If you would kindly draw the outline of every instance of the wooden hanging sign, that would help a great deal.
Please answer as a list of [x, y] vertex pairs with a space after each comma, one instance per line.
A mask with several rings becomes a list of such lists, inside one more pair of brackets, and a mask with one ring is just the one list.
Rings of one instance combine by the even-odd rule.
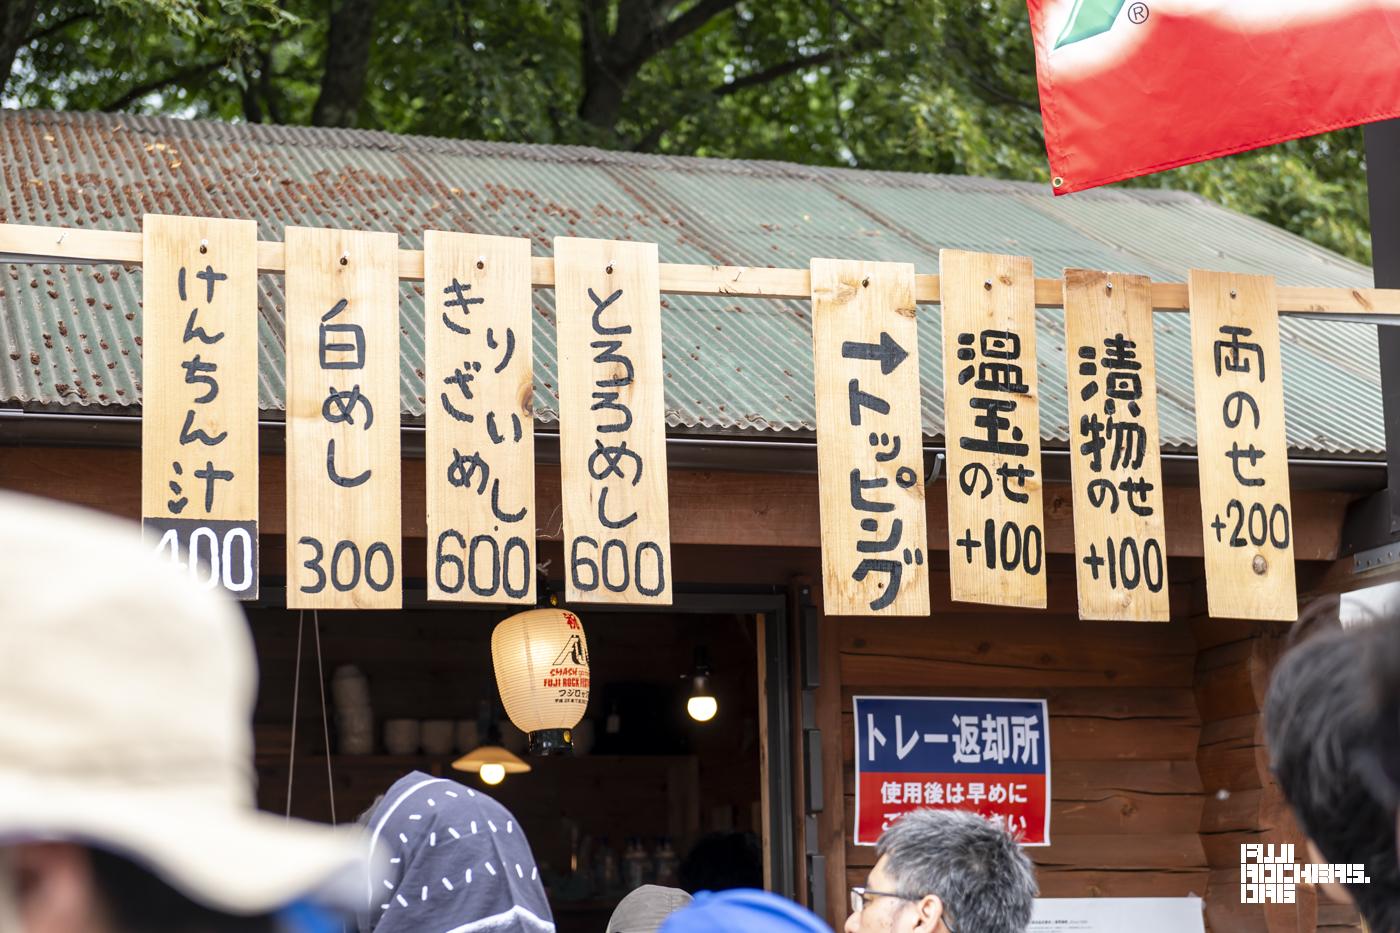
[[256, 225], [253, 221], [146, 215], [143, 224], [142, 393], [142, 519], [145, 532], [159, 550], [184, 565], [197, 580], [244, 600], [259, 596], [258, 505], [258, 377]]
[[940, 250], [950, 569], [952, 599], [960, 601], [1032, 608], [1046, 607], [1046, 586], [1033, 268], [1029, 258]]
[[433, 600], [532, 604], [535, 600], [535, 507], [530, 240], [427, 230], [424, 237], [426, 437], [426, 489], [429, 554], [428, 597]]
[[656, 244], [560, 237], [555, 239], [555, 265], [562, 494], [568, 601], [670, 605], [672, 590], [658, 260]]
[[400, 608], [402, 600], [399, 359], [400, 355], [396, 234], [288, 227], [286, 233], [287, 607], [294, 609]]
[[1065, 333], [1079, 618], [1083, 619], [1167, 621], [1169, 608], [1150, 282], [1144, 276], [1116, 275], [1081, 269], [1066, 269], [1064, 282]]
[[913, 264], [814, 259], [811, 264], [815, 388], [817, 421], [824, 603], [827, 615], [886, 615], [927, 616], [930, 608], [927, 556], [926, 507], [923, 480], [921, 400]]
[[1213, 617], [1272, 620], [1296, 620], [1297, 605], [1277, 301], [1272, 277], [1190, 270], [1189, 277], [1190, 310], [1204, 551], [1209, 615]]

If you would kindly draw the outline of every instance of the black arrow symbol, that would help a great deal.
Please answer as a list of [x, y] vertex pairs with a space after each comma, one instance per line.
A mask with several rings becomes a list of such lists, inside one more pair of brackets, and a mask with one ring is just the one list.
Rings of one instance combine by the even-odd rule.
[[879, 344], [862, 343], [852, 341], [842, 342], [842, 358], [879, 361], [882, 375], [890, 375], [909, 355], [887, 332], [881, 332]]

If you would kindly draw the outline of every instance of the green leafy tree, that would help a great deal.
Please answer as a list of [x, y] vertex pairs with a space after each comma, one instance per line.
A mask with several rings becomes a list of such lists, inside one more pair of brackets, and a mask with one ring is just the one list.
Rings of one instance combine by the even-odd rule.
[[[0, 0], [0, 74], [9, 74], [4, 96], [20, 106], [153, 112], [276, 123], [379, 128], [395, 132], [522, 142], [589, 145], [666, 153], [1047, 180], [1028, 17], [1022, 0], [504, 0], [485, 4], [459, 0], [57, 0]], [[1126, 184], [1191, 189], [1359, 260], [1370, 260], [1361, 132], [1355, 128], [1135, 180]]]

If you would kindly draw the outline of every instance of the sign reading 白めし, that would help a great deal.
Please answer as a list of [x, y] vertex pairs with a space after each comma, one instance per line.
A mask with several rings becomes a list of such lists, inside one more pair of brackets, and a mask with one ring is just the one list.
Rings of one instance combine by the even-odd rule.
[[958, 809], [976, 812], [1003, 825], [1026, 845], [1049, 845], [1050, 757], [1047, 702], [1039, 699], [856, 696], [854, 700], [856, 784], [855, 844], [875, 845], [882, 831], [904, 814], [919, 809]]

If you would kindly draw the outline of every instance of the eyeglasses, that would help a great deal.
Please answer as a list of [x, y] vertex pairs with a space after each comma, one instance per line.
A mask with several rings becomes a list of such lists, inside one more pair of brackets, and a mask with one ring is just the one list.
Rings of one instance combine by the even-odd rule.
[[[881, 897], [891, 897], [911, 903], [917, 903], [918, 899], [891, 892], [872, 891], [862, 886], [855, 886], [850, 889], [850, 905], [853, 914], [859, 914], [864, 908], [869, 900]], [[949, 933], [956, 933], [947, 912], [945, 904], [943, 922]]]

